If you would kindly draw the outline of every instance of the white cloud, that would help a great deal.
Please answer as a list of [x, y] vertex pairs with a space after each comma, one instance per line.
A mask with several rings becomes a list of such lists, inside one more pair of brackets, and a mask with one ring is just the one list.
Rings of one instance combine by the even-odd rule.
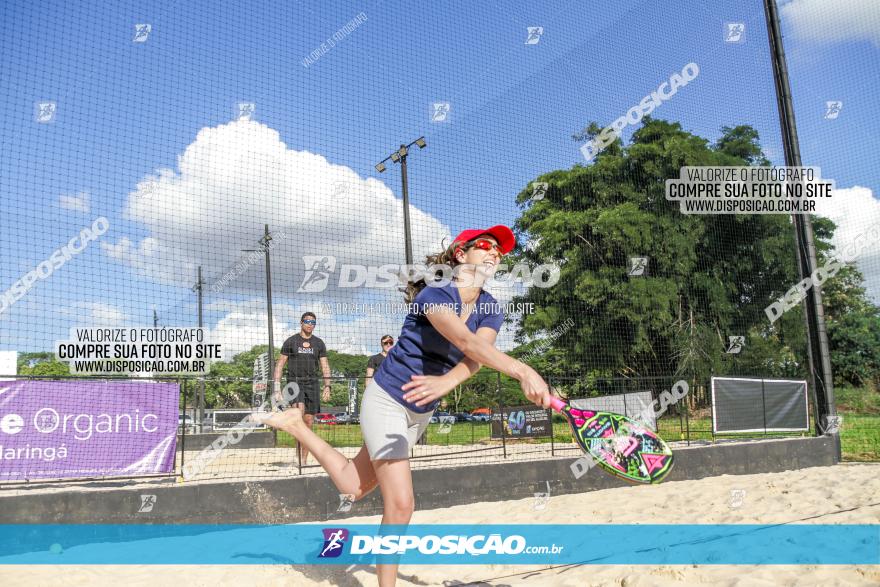
[[880, 200], [874, 197], [870, 188], [855, 186], [834, 190], [831, 198], [817, 198], [817, 214], [830, 219], [837, 225], [832, 242], [838, 251], [853, 243], [859, 242], [865, 245], [855, 263], [864, 276], [867, 293], [876, 303], [880, 304], [880, 241], [868, 239], [856, 240], [859, 235], [864, 235], [869, 228], [880, 224]]
[[60, 308], [62, 313], [72, 317], [70, 327], [93, 328], [110, 328], [131, 326], [129, 318], [124, 312], [114, 305], [98, 302], [76, 302], [67, 307]]
[[786, 26], [793, 36], [800, 40], [833, 43], [853, 40], [858, 41], [867, 40], [880, 48], [880, 4], [875, 0], [793, 0], [781, 6], [780, 13]]
[[[129, 197], [124, 216], [143, 225], [149, 234], [141, 240], [123, 236], [113, 243], [101, 243], [104, 252], [158, 283], [188, 286], [195, 280], [197, 266], [201, 265], [209, 287], [247, 255], [240, 250], [256, 248], [266, 223], [273, 232], [284, 232], [271, 251], [273, 282], [276, 295], [293, 295], [304, 275], [303, 255], [334, 255], [340, 263], [377, 265], [403, 262], [403, 222], [402, 203], [385, 184], [373, 178], [363, 178], [349, 168], [331, 163], [321, 155], [289, 149], [280, 139], [278, 132], [256, 121], [237, 120], [221, 126], [203, 129], [178, 158], [178, 171], [163, 169], [141, 181]], [[443, 223], [411, 205], [413, 248], [416, 260], [439, 249], [441, 239], [451, 233]], [[253, 295], [264, 291], [263, 262], [255, 263], [224, 286], [221, 293]], [[357, 292], [327, 292], [324, 296], [352, 296]]]
[[[256, 249], [266, 223], [275, 236], [271, 253], [275, 347], [299, 329], [300, 314], [308, 309], [319, 315], [316, 333], [331, 349], [354, 354], [374, 354], [380, 350], [378, 342], [383, 334], [399, 335], [405, 313], [351, 311], [339, 313], [337, 302], [401, 303], [403, 296], [397, 289], [337, 288], [339, 265], [348, 264], [379, 265], [404, 262], [402, 203], [385, 184], [373, 178], [362, 178], [349, 168], [331, 163], [318, 154], [288, 149], [276, 131], [257, 121], [238, 120], [218, 127], [203, 129], [178, 158], [178, 171], [165, 168], [143, 179], [129, 196], [124, 216], [146, 227], [146, 237], [121, 236], [114, 242], [102, 242], [102, 251], [153, 282], [190, 288], [200, 264], [205, 278], [205, 310], [223, 315], [211, 330], [212, 340], [221, 343], [225, 359], [267, 341], [265, 271], [262, 253], [250, 263], [241, 249]], [[442, 239], [452, 239], [447, 225], [412, 205], [410, 212], [415, 262], [423, 262], [425, 254], [439, 252]], [[337, 268], [326, 290], [319, 293], [296, 293], [305, 276], [304, 255], [336, 256]], [[491, 288], [502, 303], [523, 289], [520, 284]], [[497, 342], [504, 350], [513, 346], [513, 333], [505, 326]], [[240, 268], [224, 283], [219, 282], [238, 263]]]
[[[234, 355], [249, 350], [255, 345], [267, 344], [267, 315], [265, 311], [250, 310], [243, 310], [231, 312], [218, 321], [216, 325], [210, 329], [206, 339], [212, 344], [220, 344], [224, 361], [230, 361]], [[274, 342], [276, 349], [280, 348], [289, 326], [273, 316]]]
[[60, 195], [59, 204], [62, 209], [72, 210], [86, 213], [90, 211], [90, 195], [86, 192], [81, 192], [75, 196], [71, 195]]

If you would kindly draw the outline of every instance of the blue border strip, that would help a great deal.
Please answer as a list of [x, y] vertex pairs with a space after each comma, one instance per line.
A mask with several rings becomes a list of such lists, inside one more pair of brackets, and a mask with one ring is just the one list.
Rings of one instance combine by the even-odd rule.
[[115, 525], [0, 525], [0, 564], [371, 564], [387, 562], [406, 564], [754, 564], [823, 564], [880, 565], [880, 525], [836, 525], [820, 524], [782, 525], [416, 525], [404, 526], [304, 524], [278, 525]]

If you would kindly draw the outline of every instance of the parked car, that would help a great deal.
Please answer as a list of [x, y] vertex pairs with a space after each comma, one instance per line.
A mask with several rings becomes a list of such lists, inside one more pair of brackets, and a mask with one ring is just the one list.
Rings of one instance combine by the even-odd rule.
[[338, 423], [334, 415], [329, 413], [319, 413], [315, 415], [314, 420], [316, 423], [323, 424], [335, 425]]
[[350, 415], [346, 412], [341, 412], [333, 414], [338, 424], [345, 424], [350, 423], [351, 419]]
[[447, 412], [443, 411], [435, 412], [431, 419], [431, 423], [443, 423], [445, 422], [454, 423], [456, 420], [455, 416], [452, 415]]

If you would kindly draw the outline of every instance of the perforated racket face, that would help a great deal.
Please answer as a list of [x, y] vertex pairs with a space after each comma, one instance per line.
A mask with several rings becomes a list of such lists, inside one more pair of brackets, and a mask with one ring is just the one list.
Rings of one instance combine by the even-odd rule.
[[565, 410], [575, 438], [581, 448], [591, 456], [600, 467], [612, 474], [632, 482], [645, 484], [658, 483], [669, 473], [673, 464], [673, 454], [667, 444], [652, 431], [639, 423], [620, 414], [582, 410], [566, 406]]

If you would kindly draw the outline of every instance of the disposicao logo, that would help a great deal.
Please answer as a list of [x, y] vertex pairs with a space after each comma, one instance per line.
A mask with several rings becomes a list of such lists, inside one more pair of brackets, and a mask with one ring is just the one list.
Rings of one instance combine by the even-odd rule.
[[318, 556], [320, 558], [335, 558], [340, 556], [343, 551], [343, 546], [349, 536], [349, 531], [344, 528], [326, 528], [322, 530], [324, 537], [323, 547]]

